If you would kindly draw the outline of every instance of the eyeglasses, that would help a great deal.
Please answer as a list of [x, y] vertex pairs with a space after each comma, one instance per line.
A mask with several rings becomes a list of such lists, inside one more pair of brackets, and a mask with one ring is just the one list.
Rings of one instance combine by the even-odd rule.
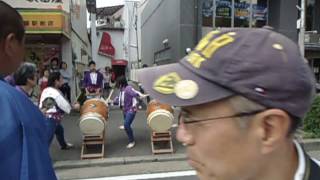
[[192, 124], [202, 122], [218, 120], [222, 119], [235, 118], [240, 117], [251, 116], [262, 112], [266, 110], [267, 109], [263, 109], [261, 110], [257, 110], [249, 112], [243, 112], [232, 115], [227, 116], [215, 117], [210, 117], [201, 119], [191, 118], [187, 112], [183, 111], [179, 114], [179, 122], [181, 122], [185, 124]]

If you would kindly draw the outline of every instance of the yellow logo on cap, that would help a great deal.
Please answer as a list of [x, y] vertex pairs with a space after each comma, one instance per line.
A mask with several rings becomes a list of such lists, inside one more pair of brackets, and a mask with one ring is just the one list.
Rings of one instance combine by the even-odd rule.
[[176, 84], [181, 80], [180, 76], [175, 72], [174, 72], [167, 74], [160, 77], [155, 81], [153, 85], [153, 89], [159, 92], [159, 93], [166, 94], [170, 94], [174, 93], [174, 89]]
[[[194, 51], [187, 57], [187, 61], [194, 67], [196, 68], [200, 68], [203, 61], [205, 61], [213, 56], [216, 51], [222, 47], [231, 43], [236, 39], [232, 38], [233, 33], [224, 34], [212, 40], [211, 40], [215, 35], [221, 33], [218, 31], [213, 31], [209, 33], [198, 43], [198, 44], [195, 49], [197, 51]], [[195, 52], [198, 51], [200, 52]]]

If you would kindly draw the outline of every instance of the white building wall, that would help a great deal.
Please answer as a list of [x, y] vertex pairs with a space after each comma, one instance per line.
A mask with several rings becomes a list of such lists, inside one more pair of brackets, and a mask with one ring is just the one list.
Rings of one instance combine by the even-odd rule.
[[137, 27], [138, 33], [138, 38], [139, 52], [139, 56], [140, 58], [142, 57], [141, 48], [142, 50], [141, 45], [141, 25], [142, 27], [141, 20], [141, 15], [149, 0], [141, 0], [139, 4], [138, 5], [138, 27], [137, 25], [138, 29]]
[[87, 15], [86, 4], [86, 0], [72, 0], [71, 3], [71, 23], [73, 30], [74, 31], [79, 35], [81, 39], [87, 43], [89, 42], [87, 30]]
[[74, 58], [73, 61], [72, 66], [70, 65], [68, 69], [71, 74], [72, 72], [72, 80], [70, 84], [72, 97], [77, 97], [80, 93], [79, 81], [83, 78], [83, 69], [87, 66], [88, 60], [88, 56], [91, 56], [91, 48], [88, 36], [87, 27], [87, 19], [86, 0], [71, 0], [71, 25], [72, 29], [71, 34], [71, 40], [72, 48], [71, 53], [73, 53], [72, 57]]
[[[72, 45], [70, 40], [65, 38], [62, 38], [61, 41], [61, 49], [62, 61], [67, 63], [68, 69], [67, 69], [70, 74], [72, 74], [72, 66], [73, 68], [72, 59]], [[73, 102], [75, 99], [75, 94], [73, 93], [71, 93], [71, 101]], [[71, 84], [69, 84], [72, 90], [73, 86], [74, 87], [71, 81]], [[73, 92], [73, 90], [70, 91]]]
[[[91, 47], [88, 35], [87, 26], [87, 19], [86, 0], [72, 0], [71, 3], [71, 20], [72, 30], [71, 37], [73, 52], [74, 52], [76, 57], [75, 61], [79, 63], [83, 63], [87, 64], [88, 58], [86, 57], [91, 55]], [[84, 53], [80, 53], [82, 52], [86, 52], [87, 56], [84, 56]]]
[[137, 14], [137, 10], [135, 6], [134, 2], [126, 2], [125, 5], [125, 12], [123, 17], [123, 21], [125, 24], [125, 30], [124, 35], [125, 33], [125, 39], [124, 43], [128, 51], [126, 55], [129, 61], [134, 62], [132, 61], [137, 61], [137, 35], [135, 27], [137, 26], [136, 22]]
[[[124, 43], [128, 48], [130, 43], [130, 46], [128, 56], [130, 56], [130, 61], [132, 64], [130, 71], [130, 80], [135, 81], [137, 81], [137, 77], [136, 73], [137, 69], [142, 68], [142, 64], [137, 60], [141, 60], [142, 55], [141, 50], [141, 15], [149, 0], [140, 0], [140, 2], [136, 2], [136, 6], [133, 2], [127, 3], [126, 12], [127, 15], [125, 20], [126, 24], [126, 30], [125, 34], [129, 42], [129, 38], [131, 43], [125, 41]], [[136, 27], [137, 29], [134, 28]]]
[[[124, 46], [123, 47], [124, 35], [124, 31], [120, 30], [109, 30], [104, 32], [110, 33], [109, 34], [111, 38], [111, 42], [112, 44], [115, 49], [115, 55], [114, 59], [125, 59]], [[107, 66], [111, 67], [111, 62], [112, 58], [107, 56], [99, 55], [97, 51], [97, 56], [96, 65], [98, 69], [103, 68]], [[97, 34], [98, 34], [97, 38], [98, 46], [99, 47], [103, 33], [104, 31], [99, 30]]]
[[138, 23], [138, 15], [139, 3], [137, 2], [127, 1], [125, 2], [124, 11], [123, 21], [125, 24], [124, 40], [125, 54], [125, 59], [128, 60], [128, 64], [129, 78], [131, 80], [135, 80], [135, 71], [138, 67], [138, 60], [140, 59], [138, 55], [139, 53], [139, 47], [138, 40], [139, 32], [136, 30], [140, 28], [140, 27]]

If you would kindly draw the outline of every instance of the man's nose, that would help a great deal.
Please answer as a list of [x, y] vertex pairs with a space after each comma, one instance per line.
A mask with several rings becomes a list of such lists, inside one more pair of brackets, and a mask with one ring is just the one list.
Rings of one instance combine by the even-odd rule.
[[185, 124], [182, 122], [180, 122], [180, 123], [177, 130], [176, 136], [177, 140], [181, 142], [184, 146], [191, 145], [195, 144], [194, 143], [194, 140], [191, 133], [189, 132], [188, 131]]

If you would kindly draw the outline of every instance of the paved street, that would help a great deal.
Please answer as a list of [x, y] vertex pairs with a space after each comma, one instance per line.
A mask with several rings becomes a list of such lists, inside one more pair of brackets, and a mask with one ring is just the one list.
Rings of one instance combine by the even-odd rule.
[[[57, 170], [56, 172], [60, 180], [79, 179], [83, 179], [100, 178], [107, 177], [117, 179], [129, 180], [130, 178], [133, 179], [142, 179], [147, 178], [152, 179], [156, 178], [165, 177], [168, 179], [172, 179], [172, 177], [183, 176], [188, 176], [196, 174], [192, 169], [187, 163], [186, 161], [172, 161], [170, 162], [151, 162], [135, 164], [128, 164], [109, 166], [96, 166], [79, 168], [69, 169], [65, 169]], [[184, 171], [188, 171], [188, 173], [175, 174], [171, 172], [182, 172]], [[157, 175], [151, 175], [155, 173]], [[138, 175], [141, 178], [137, 178]], [[196, 179], [195, 177], [191, 179]]]
[[[136, 146], [132, 149], [125, 149], [128, 142], [127, 136], [124, 130], [121, 130], [117, 127], [120, 126], [122, 122], [122, 115], [121, 111], [117, 109], [110, 110], [110, 117], [107, 123], [106, 133], [105, 154], [105, 158], [118, 157], [138, 156], [147, 155], [151, 155], [150, 133], [150, 128], [148, 127], [146, 118], [145, 111], [139, 111], [133, 123], [133, 128], [136, 141]], [[67, 140], [75, 145], [75, 149], [65, 150], [61, 150], [56, 140], [54, 140], [51, 149], [51, 154], [53, 161], [76, 160], [80, 160], [80, 155], [82, 139], [80, 130], [78, 124], [80, 114], [73, 114], [67, 117], [63, 120], [63, 124], [65, 129], [65, 136]], [[175, 132], [176, 128], [172, 128], [173, 134], [173, 144], [175, 153], [184, 153], [184, 148], [181, 144], [176, 141], [175, 136]]]
[[124, 176], [118, 176], [101, 178], [87, 179], [84, 180], [134, 180], [138, 179], [141, 180], [145, 179], [162, 180], [193, 180], [197, 179], [196, 175], [195, 174], [196, 172], [192, 170], [188, 171], [184, 171], [172, 172], [161, 173], [145, 174], [134, 175]]

